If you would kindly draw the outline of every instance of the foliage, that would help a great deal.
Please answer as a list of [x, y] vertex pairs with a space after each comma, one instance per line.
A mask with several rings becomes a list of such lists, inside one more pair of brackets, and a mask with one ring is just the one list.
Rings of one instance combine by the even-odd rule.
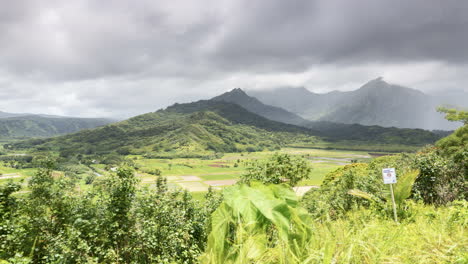
[[357, 147], [360, 145], [369, 145], [368, 148], [375, 146], [379, 146], [380, 148], [391, 147], [393, 145], [422, 146], [426, 144], [431, 144], [441, 138], [442, 136], [433, 132], [421, 129], [415, 129], [375, 126], [368, 126], [357, 124], [346, 124], [326, 122], [311, 122], [306, 124], [306, 126], [318, 132], [316, 135], [321, 137], [332, 143], [339, 143], [348, 147]]
[[393, 167], [397, 169], [397, 175], [401, 176], [402, 180], [395, 185], [395, 189], [401, 202], [408, 196], [408, 190], [414, 181], [415, 177], [418, 175], [411, 166], [411, 156], [401, 154], [399, 155], [379, 157], [373, 160], [368, 164], [358, 163], [347, 165], [328, 174], [319, 189], [312, 189], [303, 197], [302, 202], [312, 215], [318, 218], [325, 219], [329, 218], [334, 219], [343, 216], [347, 212], [355, 208], [362, 207], [378, 206], [382, 210], [389, 210], [390, 206], [386, 206], [390, 200], [389, 190], [387, 185], [383, 184], [382, 177], [382, 168]]
[[102, 179], [99, 185], [92, 185], [90, 191], [82, 193], [76, 191], [73, 178], [53, 173], [54, 162], [48, 160], [29, 182], [31, 192], [20, 196], [11, 195], [20, 188], [17, 184], [0, 185], [0, 258], [14, 262], [39, 263], [194, 263], [205, 247], [207, 230], [209, 222], [208, 216], [220, 202], [217, 194], [211, 193], [204, 207], [193, 201], [189, 193], [178, 191], [170, 191], [164, 178], [159, 178], [156, 189], [139, 188], [132, 168], [122, 166], [111, 178]]
[[458, 202], [446, 207], [436, 208], [432, 206], [409, 202], [407, 208], [411, 215], [397, 224], [390, 219], [379, 217], [378, 212], [372, 209], [357, 209], [349, 211], [345, 217], [333, 221], [315, 222], [312, 226], [313, 232], [313, 240], [306, 246], [308, 259], [300, 263], [364, 263], [368, 264], [379, 263], [429, 263], [433, 264], [444, 263], [466, 263], [468, 259], [466, 252], [468, 245], [468, 239], [466, 235], [468, 224], [468, 204], [464, 202]]
[[445, 107], [439, 107], [437, 110], [438, 112], [447, 114], [446, 115], [445, 118], [450, 121], [456, 121], [463, 122], [465, 126], [466, 125], [468, 124], [468, 111], [461, 110], [457, 109], [451, 108], [450, 109]]
[[453, 121], [460, 121], [465, 122], [463, 126], [459, 128], [450, 135], [436, 142], [436, 148], [427, 148], [420, 151], [416, 156], [415, 162], [417, 167], [421, 170], [421, 175], [418, 179], [415, 185], [415, 189], [416, 195], [423, 199], [426, 203], [445, 204], [456, 199], [466, 199], [467, 188], [468, 164], [468, 124], [466, 124], [466, 118], [467, 112], [453, 109], [439, 108], [439, 111], [447, 114], [446, 119]]
[[401, 174], [398, 180], [397, 184], [395, 184], [394, 191], [394, 196], [396, 204], [401, 207], [403, 205], [404, 201], [410, 197], [412, 193], [413, 186], [417, 178], [420, 174], [420, 170], [410, 170], [405, 173]]
[[[312, 221], [307, 214], [300, 218], [307, 227], [303, 229], [293, 229], [296, 239], [305, 238], [299, 243], [289, 242], [284, 244], [278, 230], [269, 228], [268, 224], [286, 215], [283, 210], [289, 206], [288, 194], [271, 197], [274, 192], [271, 188], [286, 187], [282, 185], [255, 185], [251, 186], [241, 185], [226, 189], [225, 200], [213, 215], [213, 229], [209, 236], [207, 249], [201, 259], [203, 263], [286, 263], [290, 264], [309, 263], [452, 263], [463, 263], [467, 261], [466, 249], [468, 242], [466, 231], [468, 224], [468, 205], [466, 201], [455, 202], [449, 206], [437, 208], [419, 203], [409, 202], [405, 206], [409, 215], [397, 224], [375, 209], [355, 208], [348, 211], [344, 217], [335, 220], [319, 221]], [[287, 224], [298, 218], [288, 217], [283, 221], [277, 220], [279, 226], [284, 225], [285, 230], [289, 230]], [[415, 171], [413, 171], [403, 178], [414, 178]], [[300, 212], [304, 210], [295, 205], [291, 210]], [[270, 201], [282, 203], [284, 206], [278, 206]], [[300, 246], [300, 251], [294, 251], [295, 245]]]
[[[248, 263], [261, 261], [261, 263], [284, 263], [299, 262], [306, 257], [305, 252], [308, 241], [312, 238], [311, 221], [305, 210], [299, 208], [297, 198], [292, 190], [285, 185], [270, 185], [266, 186], [258, 183], [252, 183], [251, 187], [244, 184], [231, 187], [224, 190], [224, 200], [212, 216], [212, 229], [208, 239], [208, 244], [205, 255], [201, 258], [203, 263]], [[265, 259], [266, 254], [279, 249], [282, 253], [278, 255], [270, 255]]]
[[466, 186], [468, 151], [464, 150], [456, 151], [457, 155], [443, 155], [444, 151], [436, 148], [426, 148], [417, 153], [414, 160], [415, 165], [420, 171], [420, 175], [416, 181], [413, 189], [415, 197], [421, 199], [426, 203], [444, 204], [457, 199], [466, 199]]
[[9, 144], [8, 147], [14, 149], [48, 149], [59, 152], [62, 157], [71, 157], [78, 154], [90, 155], [95, 154], [106, 154], [114, 152], [121, 154], [146, 154], [150, 156], [185, 157], [196, 155], [208, 156], [216, 153], [233, 152], [260, 151], [266, 149], [276, 149], [290, 143], [313, 138], [310, 130], [303, 128], [272, 121], [249, 112], [237, 105], [218, 102], [201, 101], [196, 103], [175, 105], [167, 109], [134, 117], [124, 121], [91, 130], [86, 130], [73, 134], [50, 139], [22, 141]]
[[257, 161], [252, 163], [245, 173], [241, 175], [240, 182], [249, 183], [252, 181], [259, 181], [266, 184], [272, 183], [275, 184], [279, 184], [286, 181], [291, 186], [295, 186], [299, 181], [310, 178], [311, 168], [306, 160], [286, 154], [276, 153], [266, 161]]
[[[394, 196], [395, 202], [399, 209], [403, 209], [402, 208], [405, 203], [405, 200], [411, 196], [414, 183], [419, 174], [419, 170], [412, 170], [400, 175], [399, 175], [397, 183], [393, 187], [394, 192]], [[378, 203], [382, 203], [382, 200], [375, 199], [374, 195], [357, 189], [353, 189], [349, 191], [348, 190], [348, 194], [368, 200], [374, 202]], [[388, 202], [391, 200], [391, 193], [384, 193], [385, 197], [385, 201]]]
[[[446, 156], [450, 156], [463, 155], [463, 151], [464, 152], [468, 151], [468, 125], [464, 125], [456, 130], [450, 135], [436, 142], [436, 146], [440, 149], [440, 153]], [[464, 160], [459, 160], [462, 161]]]

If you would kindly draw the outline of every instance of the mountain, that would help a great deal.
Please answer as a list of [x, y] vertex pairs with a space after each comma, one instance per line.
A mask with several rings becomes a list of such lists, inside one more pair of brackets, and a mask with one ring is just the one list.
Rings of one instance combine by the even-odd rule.
[[437, 106], [443, 104], [442, 97], [428, 95], [414, 89], [387, 83], [381, 77], [367, 83], [355, 91], [341, 92], [336, 91], [324, 94], [313, 93], [304, 88], [283, 88], [266, 91], [250, 91], [249, 94], [256, 97], [264, 103], [284, 108], [308, 120], [350, 124], [375, 125], [386, 127], [413, 128], [448, 130], [457, 128], [460, 124], [448, 122], [436, 110]]
[[15, 114], [0, 112], [0, 139], [6, 139], [40, 137], [48, 137], [72, 133], [85, 129], [95, 128], [96, 127], [111, 123], [113, 120], [100, 118], [78, 118], [66, 117], [39, 115]]
[[[290, 121], [293, 120], [295, 124], [304, 127], [311, 129], [313, 134], [329, 141], [340, 141], [347, 140], [378, 143], [391, 144], [423, 145], [429, 143], [435, 142], [440, 136], [428, 131], [420, 129], [400, 129], [395, 127], [367, 126], [356, 124], [347, 124], [335, 122], [317, 121], [308, 121], [279, 107], [274, 107], [264, 104], [257, 99], [248, 95], [239, 88], [238, 88], [211, 99], [211, 101], [222, 101], [235, 103], [243, 107], [251, 112], [269, 119], [285, 123], [289, 123], [282, 120]], [[297, 89], [292, 89], [293, 93], [287, 93], [286, 90], [279, 90], [280, 96], [272, 99], [277, 100], [289, 96], [297, 96], [304, 101], [299, 100], [296, 105], [305, 104], [313, 95], [302, 87]], [[326, 100], [317, 101], [323, 106], [340, 98], [347, 93], [339, 93], [333, 92], [325, 95], [332, 99], [324, 102]], [[415, 89], [412, 93], [419, 93]], [[362, 94], [357, 94], [354, 96], [362, 96]], [[370, 87], [364, 87], [364, 91]], [[223, 116], [228, 113], [222, 113]], [[284, 95], [281, 91], [285, 91]]]
[[446, 131], [440, 131], [434, 132], [421, 129], [415, 129], [377, 126], [368, 126], [357, 124], [348, 124], [318, 121], [311, 121], [304, 124], [304, 126], [314, 130], [316, 135], [330, 142], [351, 141], [357, 143], [384, 144], [392, 144], [414, 146], [421, 146], [433, 143], [439, 139], [450, 134]]
[[[411, 129], [404, 130], [395, 128], [371, 127], [356, 125], [337, 124], [324, 122], [309, 122], [299, 126], [274, 121], [248, 110], [237, 104], [228, 102], [216, 96], [214, 99], [182, 104], [175, 104], [164, 109], [134, 117], [127, 120], [97, 128], [53, 138], [29, 140], [8, 144], [5, 148], [22, 149], [50, 150], [59, 151], [63, 157], [74, 154], [102, 154], [114, 152], [122, 154], [146, 154], [159, 157], [189, 157], [210, 155], [215, 152], [256, 151], [266, 149], [273, 150], [290, 144], [303, 145], [312, 145], [322, 140], [333, 142], [352, 140], [357, 144], [364, 142], [368, 143], [422, 145], [435, 142], [440, 136], [428, 131]], [[256, 100], [247, 100], [251, 102], [250, 108], [263, 110], [270, 108]], [[247, 101], [244, 93], [238, 90], [234, 90], [234, 94], [242, 94], [243, 102]], [[288, 113], [278, 108], [272, 108], [279, 113]], [[231, 97], [232, 91], [220, 97]], [[253, 103], [261, 105], [256, 107]]]
[[22, 116], [25, 114], [9, 113], [0, 111], [0, 118], [4, 118], [15, 117]]
[[103, 127], [48, 139], [30, 140], [9, 144], [6, 148], [35, 148], [39, 150], [58, 150], [64, 157], [69, 153], [80, 154], [108, 153], [116, 151], [121, 154], [136, 153], [150, 153], [162, 156], [191, 156], [217, 152], [253, 151], [267, 149], [276, 149], [287, 144], [300, 141], [311, 142], [315, 139], [311, 130], [306, 128], [273, 121], [250, 112], [236, 104], [213, 100], [207, 100], [184, 104], [175, 104], [163, 110], [137, 116], [124, 121], [107, 125]]
[[234, 103], [241, 106], [247, 110], [258, 115], [262, 116], [271, 120], [289, 124], [299, 125], [307, 121], [297, 115], [287, 111], [279, 107], [276, 107], [264, 104], [257, 99], [248, 95], [240, 88], [237, 88], [218, 96], [211, 99], [213, 101], [222, 101], [227, 102]]
[[265, 91], [248, 91], [247, 94], [259, 99], [262, 102], [269, 105], [280, 107], [298, 115], [305, 119], [314, 121], [319, 119], [324, 115], [334, 109], [337, 105], [349, 92], [341, 92], [335, 91], [324, 94], [313, 93], [303, 87], [283, 87]]

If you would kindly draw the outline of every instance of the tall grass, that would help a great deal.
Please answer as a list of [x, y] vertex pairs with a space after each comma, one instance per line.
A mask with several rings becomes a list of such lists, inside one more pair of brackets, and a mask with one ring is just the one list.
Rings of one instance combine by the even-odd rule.
[[[405, 217], [399, 223], [395, 223], [388, 214], [376, 207], [354, 209], [335, 220], [312, 220], [310, 216], [302, 215], [298, 223], [307, 223], [308, 227], [305, 233], [296, 228], [294, 234], [272, 235], [271, 230], [266, 227], [272, 224], [279, 233], [283, 224], [290, 225], [288, 221], [277, 221], [266, 215], [276, 211], [280, 218], [303, 210], [292, 203], [288, 210], [277, 210], [285, 206], [273, 206], [264, 201], [254, 198], [263, 198], [261, 193], [273, 191], [266, 188], [259, 193], [250, 188], [242, 187], [243, 193], [237, 192], [235, 196], [228, 197], [232, 202], [221, 206], [213, 216], [213, 227], [208, 244], [208, 249], [202, 259], [204, 263], [286, 263], [290, 264], [301, 263], [440, 263], [468, 263], [468, 239], [466, 232], [468, 225], [468, 205], [467, 201], [457, 202], [449, 206], [439, 208], [409, 201], [405, 203]], [[400, 190], [404, 198], [405, 191]], [[299, 247], [295, 242], [302, 242]], [[268, 240], [277, 237], [274, 241]]]
[[313, 231], [313, 238], [308, 247], [308, 259], [302, 263], [468, 263], [468, 240], [466, 232], [468, 217], [466, 203], [464, 205], [453, 207], [435, 209], [435, 207], [411, 204], [412, 216], [398, 224], [389, 219], [376, 216], [374, 211], [364, 209], [350, 212], [346, 218], [314, 224]]

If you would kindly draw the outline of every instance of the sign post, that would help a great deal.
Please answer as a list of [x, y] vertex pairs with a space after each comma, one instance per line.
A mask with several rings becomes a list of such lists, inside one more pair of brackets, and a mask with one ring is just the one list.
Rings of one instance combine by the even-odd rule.
[[388, 184], [390, 185], [391, 199], [392, 199], [394, 218], [395, 222], [398, 222], [397, 215], [395, 199], [394, 197], [393, 184], [397, 182], [396, 177], [396, 173], [395, 168], [384, 168], [382, 171], [384, 184]]

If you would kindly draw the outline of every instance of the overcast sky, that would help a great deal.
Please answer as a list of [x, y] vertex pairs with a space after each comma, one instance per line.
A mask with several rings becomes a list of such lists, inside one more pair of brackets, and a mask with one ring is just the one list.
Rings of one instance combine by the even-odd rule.
[[281, 86], [303, 86], [314, 92], [357, 89], [367, 81], [382, 75], [386, 81], [411, 87], [427, 92], [458, 89], [468, 90], [468, 1], [462, 0], [287, 0], [197, 0], [185, 1], [167, 0], [0, 0], [0, 111], [41, 113], [90, 117], [100, 116], [125, 117], [156, 110], [174, 103], [207, 98], [237, 87], [248, 89], [266, 89]]

